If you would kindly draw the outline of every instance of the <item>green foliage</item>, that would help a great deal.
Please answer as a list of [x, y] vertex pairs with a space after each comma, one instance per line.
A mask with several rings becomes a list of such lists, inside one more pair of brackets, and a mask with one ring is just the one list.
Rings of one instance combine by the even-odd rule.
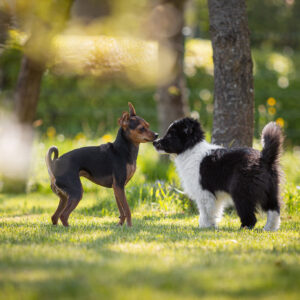
[[300, 186], [296, 186], [290, 183], [285, 186], [285, 188], [283, 200], [284, 205], [286, 206], [286, 210], [288, 214], [300, 214]]
[[[299, 1], [293, 0], [288, 1], [282, 0], [252, 0], [250, 1], [246, 1], [251, 42], [254, 47], [266, 46], [271, 47], [277, 47], [281, 48], [286, 46], [294, 48], [299, 48], [300, 25], [298, 21], [300, 12], [300, 5]], [[193, 12], [195, 16], [191, 25], [195, 27], [196, 36], [207, 39], [210, 38], [209, 29], [209, 18], [207, 2], [206, 0], [195, 0], [196, 4], [193, 8]]]
[[3, 88], [0, 96], [0, 107], [8, 109], [12, 109], [13, 107], [12, 98], [12, 94], [16, 84], [19, 70], [20, 68], [21, 58], [22, 54], [18, 45], [14, 45], [16, 46], [11, 46], [4, 51], [0, 56], [0, 69], [2, 72], [1, 77], [2, 75], [1, 82]]
[[299, 48], [300, 44], [299, 45], [300, 26], [298, 21], [300, 10], [300, 5], [299, 1], [271, 0], [254, 0], [250, 1], [247, 1], [249, 27], [251, 31], [252, 45], [265, 45], [279, 47], [288, 46], [294, 48]]
[[[108, 81], [101, 77], [85, 76], [64, 76], [47, 71], [43, 79], [37, 118], [43, 122], [39, 129], [42, 134], [46, 133], [49, 127], [54, 127], [57, 133], [67, 136], [73, 136], [81, 132], [90, 137], [100, 136], [117, 126], [117, 120], [123, 111], [127, 109], [127, 102], [131, 101], [135, 104], [138, 114], [142, 116], [151, 124], [151, 128], [157, 130], [157, 119], [156, 104], [153, 98], [155, 87], [142, 88], [116, 79]], [[299, 74], [300, 62], [300, 55], [289, 51], [277, 52], [266, 50], [253, 50], [255, 82], [255, 137], [259, 137], [263, 126], [269, 121], [279, 119], [284, 127], [287, 138], [289, 144], [300, 144], [300, 103], [298, 99], [298, 91], [300, 87], [300, 78]], [[200, 119], [209, 132], [212, 127], [213, 101], [213, 68], [211, 47], [209, 41], [189, 40], [186, 45], [186, 71], [190, 105], [192, 111], [199, 113]], [[12, 101], [8, 101], [9, 92], [13, 90], [19, 66], [20, 54], [16, 47], [4, 52], [1, 58], [1, 63], [4, 73], [5, 92], [0, 100], [5, 106], [12, 107]], [[269, 98], [275, 98], [275, 104], [271, 107], [268, 103]]]
[[[45, 132], [49, 126], [54, 126], [58, 132], [67, 135], [74, 135], [81, 131], [91, 136], [98, 134], [103, 134], [112, 128], [116, 128], [118, 119], [122, 114], [123, 111], [128, 110], [127, 102], [132, 100], [138, 113], [151, 123], [153, 128], [157, 127], [155, 107], [153, 100], [153, 89], [143, 89], [120, 83], [104, 82], [94, 77], [68, 77], [58, 76], [48, 73], [43, 80], [43, 87], [41, 93], [37, 116], [44, 121], [40, 131]], [[151, 107], [150, 111], [147, 107]]]

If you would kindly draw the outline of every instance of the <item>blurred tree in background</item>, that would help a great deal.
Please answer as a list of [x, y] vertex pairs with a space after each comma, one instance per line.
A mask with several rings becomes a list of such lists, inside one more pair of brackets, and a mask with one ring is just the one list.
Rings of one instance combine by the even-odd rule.
[[[6, 6], [1, 6], [2, 15], [7, 16], [0, 25], [4, 34], [2, 41], [6, 41], [7, 28], [12, 24], [11, 19], [15, 20], [13, 26], [27, 36], [22, 48], [22, 60], [14, 94], [15, 119], [8, 121], [6, 125], [1, 123], [2, 131], [11, 131], [12, 138], [9, 144], [14, 144], [15, 150], [8, 159], [6, 163], [10, 160], [16, 163], [16, 171], [12, 171], [12, 175], [4, 171], [3, 180], [5, 186], [4, 189], [8, 191], [12, 188], [14, 192], [19, 191], [25, 191], [28, 176], [29, 176], [31, 149], [33, 135], [31, 131], [31, 127], [35, 119], [42, 77], [46, 68], [46, 64], [49, 63], [52, 55], [52, 40], [62, 29], [68, 17], [72, 2], [68, 0], [60, 1], [30, 1], [18, 0], [8, 2]], [[18, 139], [17, 144], [13, 143], [13, 139]], [[4, 133], [2, 139], [6, 140]], [[8, 149], [11, 146], [7, 144]], [[11, 169], [14, 169], [13, 163]], [[17, 161], [22, 157], [21, 161]], [[10, 128], [4, 128], [9, 126]]]
[[[163, 0], [158, 1], [151, 14], [150, 26], [153, 36], [158, 42], [158, 60], [159, 68], [158, 89], [156, 94], [158, 119], [159, 123], [159, 131], [162, 136], [165, 133], [170, 124], [174, 121], [188, 115], [189, 110], [186, 92], [186, 83], [184, 71], [184, 42], [185, 40], [183, 30], [185, 21], [184, 18], [186, 0]], [[171, 60], [168, 68], [166, 68], [166, 60]]]
[[251, 147], [253, 139], [253, 123], [254, 97], [252, 63], [246, 5], [244, 0], [208, 0], [210, 21], [210, 29], [213, 49], [214, 71], [214, 116], [213, 125], [212, 142], [226, 147], [233, 146], [237, 147], [246, 146]]
[[44, 71], [51, 58], [52, 52], [52, 38], [62, 30], [68, 18], [72, 2], [71, 0], [55, 1], [49, 1], [19, 0], [15, 2], [15, 8], [13, 12], [16, 19], [18, 28], [27, 34], [28, 38], [23, 47], [23, 55], [16, 88], [15, 93], [15, 100], [17, 119], [22, 123], [31, 125], [35, 119], [36, 108], [38, 102], [41, 82]]

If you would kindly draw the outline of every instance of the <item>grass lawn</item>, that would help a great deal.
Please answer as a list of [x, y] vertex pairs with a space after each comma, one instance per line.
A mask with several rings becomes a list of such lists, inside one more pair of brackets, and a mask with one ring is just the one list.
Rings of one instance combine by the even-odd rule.
[[[259, 221], [254, 230], [239, 230], [240, 223], [235, 212], [227, 212], [216, 230], [211, 229], [199, 230], [198, 225], [198, 216], [185, 206], [181, 205], [182, 201], [170, 191], [170, 187], [159, 183], [149, 183], [142, 173], [143, 166], [148, 164], [142, 161], [138, 162], [139, 170], [127, 190], [128, 200], [133, 210], [133, 228], [117, 227], [117, 209], [112, 191], [102, 188], [95, 189], [85, 181], [84, 185], [86, 192], [83, 199], [70, 218], [70, 228], [50, 225], [50, 216], [57, 207], [58, 199], [46, 188], [47, 172], [43, 166], [42, 154], [37, 160], [38, 166], [33, 178], [40, 178], [40, 182], [33, 185], [39, 190], [25, 195], [0, 194], [0, 299], [186, 299], [255, 299], [300, 299], [300, 249], [299, 236], [300, 224], [299, 207], [300, 191], [296, 189], [295, 180], [287, 185], [284, 195], [285, 203], [282, 214], [282, 225], [278, 232], [266, 232], [262, 230], [266, 220], [264, 215], [257, 216]], [[299, 163], [290, 152], [282, 159], [286, 167]], [[142, 148], [143, 157], [147, 157], [149, 150], [153, 156], [152, 149]], [[296, 171], [293, 178], [300, 178]], [[168, 173], [173, 174], [171, 168]]]
[[72, 215], [70, 220], [72, 227], [51, 226], [49, 217], [56, 207], [57, 201], [53, 195], [43, 195], [33, 193], [26, 196], [0, 196], [0, 299], [66, 299], [71, 298], [98, 299], [195, 299], [200, 297], [205, 299], [232, 298], [299, 299], [300, 288], [299, 241], [299, 216], [283, 216], [281, 231], [274, 233], [263, 232], [262, 227], [265, 221], [262, 215], [255, 230], [239, 230], [239, 220], [234, 213], [225, 216], [218, 230], [200, 230], [197, 226], [197, 216], [183, 213], [167, 213], [160, 211], [137, 210], [133, 215], [134, 228], [116, 227], [117, 215], [97, 217], [98, 205], [95, 193], [86, 194], [84, 199]]

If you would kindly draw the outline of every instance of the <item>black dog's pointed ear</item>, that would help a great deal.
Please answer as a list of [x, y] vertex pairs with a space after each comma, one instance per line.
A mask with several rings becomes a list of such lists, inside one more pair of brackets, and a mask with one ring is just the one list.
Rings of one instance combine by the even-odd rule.
[[134, 107], [131, 102], [128, 102], [128, 103], [129, 108], [130, 116], [136, 116], [136, 112]]
[[123, 117], [119, 118], [118, 123], [122, 128], [126, 129], [128, 127], [130, 116], [128, 112], [123, 112], [122, 116]]

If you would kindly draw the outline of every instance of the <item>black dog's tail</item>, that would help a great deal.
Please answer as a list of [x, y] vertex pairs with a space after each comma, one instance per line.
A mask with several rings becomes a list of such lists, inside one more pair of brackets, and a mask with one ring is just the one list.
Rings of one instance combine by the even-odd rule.
[[[53, 146], [48, 149], [50, 150], [48, 150], [45, 158], [47, 167], [48, 168], [48, 172], [51, 179], [51, 181], [54, 177], [53, 170], [53, 165], [54, 161], [58, 158], [59, 151], [58, 153], [58, 148], [54, 146]], [[52, 155], [54, 152], [54, 157], [52, 160]]]
[[272, 166], [275, 164], [279, 163], [279, 159], [282, 151], [282, 147], [284, 138], [280, 127], [274, 122], [269, 122], [264, 128], [262, 132], [262, 142], [263, 148], [261, 156], [262, 161], [266, 163], [268, 166]]

